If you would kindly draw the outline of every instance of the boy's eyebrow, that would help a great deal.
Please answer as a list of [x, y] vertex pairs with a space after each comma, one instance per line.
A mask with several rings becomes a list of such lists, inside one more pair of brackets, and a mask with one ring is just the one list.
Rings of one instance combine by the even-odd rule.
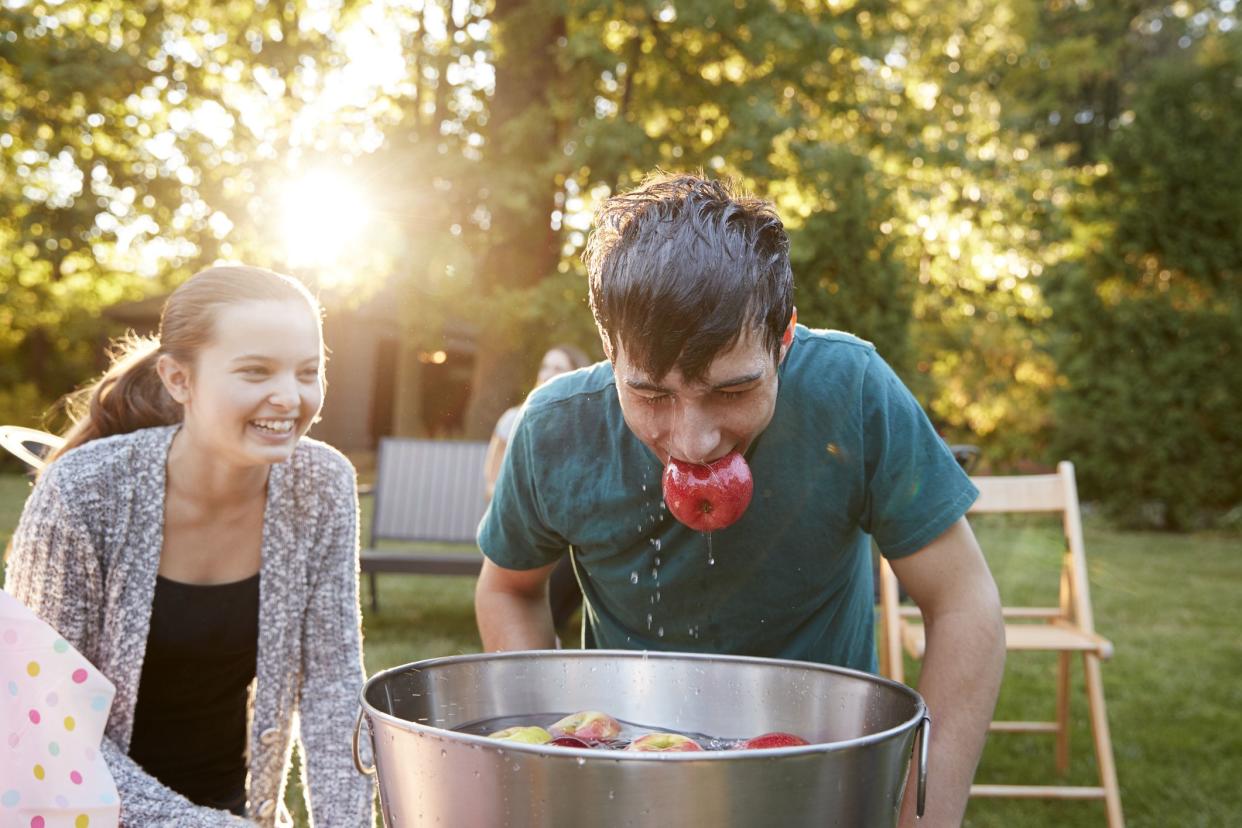
[[[718, 390], [742, 385], [759, 380], [764, 376], [764, 371], [757, 371], [727, 379], [707, 386], [712, 390]], [[632, 378], [626, 378], [624, 381], [627, 386], [636, 390], [664, 393], [672, 393], [672, 389], [644, 379]]]
[[713, 390], [717, 390], [742, 385], [756, 381], [760, 379], [764, 376], [764, 372], [760, 370], [748, 374], [742, 375], [710, 385]]
[[631, 378], [626, 378], [624, 381], [627, 386], [636, 390], [648, 391], [666, 393], [670, 393], [671, 389], [646, 380]]

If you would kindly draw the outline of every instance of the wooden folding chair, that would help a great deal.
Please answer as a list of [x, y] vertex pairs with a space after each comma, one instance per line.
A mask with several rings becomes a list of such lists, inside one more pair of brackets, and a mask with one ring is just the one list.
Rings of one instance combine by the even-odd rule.
[[[1100, 786], [972, 785], [971, 796], [983, 797], [1078, 799], [1104, 799], [1109, 828], [1120, 828], [1124, 823], [1100, 672], [1100, 661], [1112, 657], [1112, 644], [1095, 632], [1090, 599], [1078, 497], [1072, 462], [1062, 461], [1054, 474], [971, 478], [981, 492], [969, 514], [1000, 513], [1060, 513], [1066, 542], [1061, 571], [1059, 607], [1004, 607], [1007, 651], [1048, 651], [1058, 653], [1055, 721], [993, 721], [991, 732], [1052, 733], [1056, 736], [1056, 769], [1062, 775], [1069, 771], [1070, 665], [1074, 653], [1082, 654], [1086, 691], [1100, 779]], [[918, 608], [899, 606], [898, 582], [886, 560], [881, 566], [881, 672], [895, 680], [904, 681], [903, 649], [917, 660], [924, 655], [925, 639]]]

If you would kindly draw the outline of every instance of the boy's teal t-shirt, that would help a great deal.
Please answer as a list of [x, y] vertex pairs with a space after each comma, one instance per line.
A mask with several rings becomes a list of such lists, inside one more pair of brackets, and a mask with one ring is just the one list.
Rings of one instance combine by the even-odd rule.
[[477, 533], [481, 550], [498, 566], [521, 570], [547, 565], [570, 550], [584, 595], [584, 646], [603, 648], [709, 652], [797, 659], [875, 671], [874, 597], [869, 535], [884, 555], [895, 559], [920, 550], [962, 516], [978, 494], [915, 400], [870, 343], [842, 333], [796, 328], [794, 342], [780, 368], [776, 408], [771, 422], [746, 453], [756, 488], [749, 508], [736, 524], [706, 536], [687, 528], [669, 514], [662, 501], [660, 461], [630, 432], [623, 419], [611, 367], [607, 362], [557, 378], [532, 393], [520, 415], [490, 505]]

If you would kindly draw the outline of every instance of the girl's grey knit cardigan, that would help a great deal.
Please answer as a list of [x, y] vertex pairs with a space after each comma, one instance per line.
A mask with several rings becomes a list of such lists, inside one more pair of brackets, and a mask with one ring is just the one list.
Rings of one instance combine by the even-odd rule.
[[[251, 697], [246, 818], [265, 827], [289, 822], [283, 799], [297, 717], [307, 803], [315, 824], [331, 828], [373, 825], [372, 782], [353, 768], [351, 738], [363, 678], [358, 583], [357, 499], [354, 470], [343, 456], [323, 443], [303, 438], [289, 461], [271, 466], [262, 541], [257, 677]], [[148, 632], [163, 534], [166, 460], [177, 425], [143, 430], [89, 442], [58, 459], [44, 473], [27, 502], [13, 540], [5, 586], [98, 667], [117, 686], [102, 750], [120, 791], [123, 826], [218, 826], [248, 824], [226, 812], [197, 806], [158, 782], [127, 756]]]

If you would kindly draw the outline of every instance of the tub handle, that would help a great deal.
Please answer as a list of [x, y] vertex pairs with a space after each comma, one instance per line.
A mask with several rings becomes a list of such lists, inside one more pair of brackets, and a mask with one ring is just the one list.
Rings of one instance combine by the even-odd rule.
[[919, 749], [918, 759], [916, 813], [917, 817], [923, 818], [925, 807], [928, 758], [928, 745], [930, 736], [931, 720], [929, 716], [924, 716], [920, 723], [918, 731]]
[[374, 764], [365, 767], [362, 762], [360, 750], [360, 735], [364, 714], [364, 710], [360, 707], [353, 732], [352, 741], [352, 752], [354, 765], [359, 772], [365, 775], [372, 775], [376, 772]]

